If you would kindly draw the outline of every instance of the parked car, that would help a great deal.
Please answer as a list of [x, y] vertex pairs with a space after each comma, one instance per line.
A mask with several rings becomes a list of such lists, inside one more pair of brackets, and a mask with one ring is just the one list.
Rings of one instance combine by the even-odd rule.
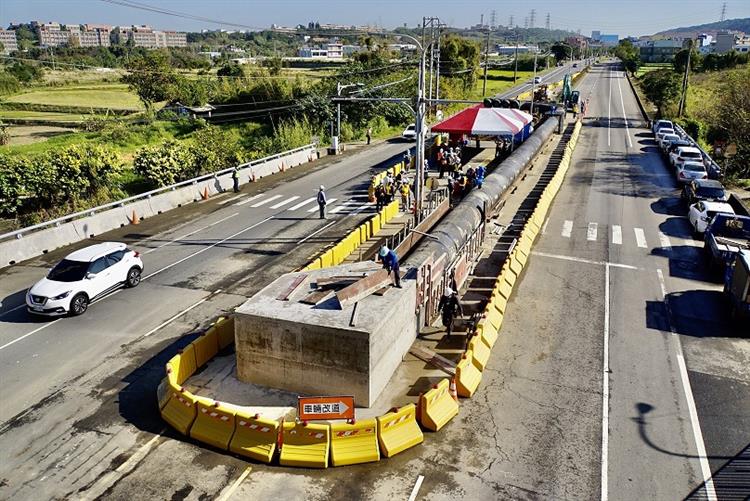
[[402, 133], [402, 137], [407, 140], [412, 140], [412, 141], [416, 140], [416, 125], [414, 124], [409, 124], [404, 130]]
[[658, 120], [652, 124], [652, 131], [654, 134], [658, 133], [661, 128], [668, 128], [674, 130], [674, 126], [672, 122], [668, 120]]
[[691, 147], [692, 143], [686, 140], [680, 139], [681, 140], [674, 141], [667, 147], [665, 151], [665, 155], [671, 165], [671, 154], [681, 147]]
[[742, 250], [750, 249], [750, 217], [745, 216], [717, 213], [705, 230], [704, 239], [704, 249], [712, 269], [718, 269], [722, 270], [733, 262], [737, 254]]
[[708, 179], [708, 174], [702, 162], [684, 161], [676, 165], [676, 174], [678, 183], [683, 184], [688, 183], [693, 180], [702, 179]]
[[128, 249], [124, 243], [112, 242], [105, 242], [78, 250], [70, 254], [51, 269], [47, 276], [39, 281], [28, 290], [26, 297], [27, 309], [31, 314], [53, 316], [69, 314], [78, 315], [84, 314], [91, 302], [122, 286], [135, 287], [140, 283], [143, 266], [139, 253]]
[[657, 143], [657, 144], [661, 145], [661, 143], [663, 139], [666, 135], [676, 135], [675, 131], [671, 129], [665, 128], [661, 128], [655, 135], [655, 139]]
[[695, 234], [700, 234], [704, 233], [707, 227], [713, 218], [717, 213], [729, 214], [734, 215], [735, 213], [731, 205], [725, 202], [705, 201], [700, 201], [691, 205], [688, 212], [688, 218]]
[[[741, 250], [736, 256], [734, 260], [731, 264], [731, 269], [725, 275], [724, 291], [729, 298], [731, 305], [731, 314], [733, 319], [741, 321], [750, 319], [750, 251], [746, 250]], [[744, 332], [748, 332], [747, 328]]]
[[697, 148], [690, 146], [684, 146], [678, 148], [670, 154], [670, 162], [676, 169], [681, 164], [687, 161], [696, 162], [701, 162], [702, 164], [703, 159], [701, 151]]
[[657, 138], [657, 142], [662, 152], [666, 151], [670, 144], [676, 141], [680, 141], [680, 137], [676, 134], [672, 133], [668, 133], [661, 135], [661, 131]]
[[729, 196], [720, 182], [712, 179], [698, 179], [690, 182], [683, 188], [681, 196], [684, 201], [689, 205], [702, 200], [724, 202], [728, 200]]
[[542, 83], [542, 77], [540, 76], [536, 76], [535, 78], [534, 76], [533, 82], [534, 84], [538, 84]]

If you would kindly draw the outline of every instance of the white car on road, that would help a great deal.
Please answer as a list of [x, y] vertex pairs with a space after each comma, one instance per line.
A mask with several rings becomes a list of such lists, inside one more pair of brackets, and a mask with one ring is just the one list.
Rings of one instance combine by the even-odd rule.
[[702, 162], [685, 161], [676, 166], [677, 172], [677, 181], [680, 183], [685, 184], [697, 179], [707, 179], [708, 177], [706, 169]]
[[92, 301], [121, 286], [134, 287], [140, 283], [143, 266], [139, 253], [128, 249], [124, 243], [112, 242], [105, 242], [78, 250], [70, 254], [51, 269], [48, 275], [29, 289], [26, 296], [27, 311], [34, 314], [52, 316], [69, 314], [80, 315], [85, 312]]
[[660, 129], [664, 128], [668, 128], [674, 130], [674, 126], [672, 122], [668, 120], [659, 120], [654, 123], [652, 127], [652, 131], [654, 134], [658, 133]]
[[697, 147], [680, 147], [670, 153], [670, 163], [677, 169], [679, 169], [680, 165], [686, 161], [695, 162], [702, 161], [702, 153]]
[[416, 125], [414, 124], [409, 124], [404, 130], [402, 133], [402, 137], [407, 140], [416, 140]]
[[675, 134], [661, 134], [661, 133], [657, 135], [657, 142], [660, 148], [665, 153], [670, 144], [675, 141], [680, 141], [681, 137]]
[[704, 233], [714, 216], [718, 213], [724, 213], [735, 214], [733, 207], [729, 204], [725, 202], [705, 201], [700, 201], [690, 206], [688, 216], [690, 223], [696, 234], [700, 234]]

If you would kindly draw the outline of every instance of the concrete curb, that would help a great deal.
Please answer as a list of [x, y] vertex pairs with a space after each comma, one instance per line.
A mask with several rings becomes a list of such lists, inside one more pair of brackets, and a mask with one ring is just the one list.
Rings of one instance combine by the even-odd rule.
[[643, 104], [639, 94], [636, 89], [627, 70], [624, 71], [624, 72], [633, 93], [636, 99], [636, 101], [643, 117], [647, 124], [651, 122], [651, 118], [645, 108]]

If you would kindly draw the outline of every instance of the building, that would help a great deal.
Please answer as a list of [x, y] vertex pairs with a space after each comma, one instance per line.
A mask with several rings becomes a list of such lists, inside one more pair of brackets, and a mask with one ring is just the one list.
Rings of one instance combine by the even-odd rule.
[[592, 31], [591, 39], [595, 42], [600, 42], [601, 35], [601, 31], [597, 31]]
[[39, 38], [39, 43], [40, 47], [56, 47], [70, 45], [72, 37], [78, 37], [80, 30], [80, 25], [63, 25], [55, 22], [39, 23], [35, 21], [31, 25], [36, 31]]
[[576, 35], [578, 36], [573, 36], [565, 38], [565, 42], [572, 47], [579, 49], [582, 52], [588, 49], [589, 45], [589, 41], [585, 36]]
[[332, 42], [327, 44], [326, 48], [327, 50], [327, 55], [328, 59], [342, 59], [344, 54], [343, 53], [343, 47], [342, 43], [338, 42]]
[[143, 47], [153, 49], [157, 48], [176, 47], [187, 47], [187, 37], [186, 33], [170, 31], [163, 31], [155, 30], [151, 27], [147, 25], [134, 26], [127, 27], [120, 27], [116, 37], [116, 43], [122, 44], [131, 43], [136, 47]]
[[734, 43], [733, 48], [736, 52], [742, 53], [746, 53], [750, 52], [750, 36], [741, 35], [736, 38]]
[[[347, 50], [341, 42], [336, 39], [332, 39], [326, 43], [317, 45], [312, 45], [304, 44], [298, 51], [298, 57], [305, 58], [336, 59], [343, 59], [346, 51], [347, 54], [356, 52], [357, 46], [347, 46]], [[320, 39], [307, 39], [311, 42], [320, 41]]]
[[646, 42], [640, 46], [640, 57], [643, 62], [652, 63], [672, 62], [676, 53], [683, 49], [683, 40], [652, 40]]
[[602, 46], [615, 46], [619, 44], [619, 35], [615, 34], [600, 34], [599, 38], [599, 42], [600, 42]]
[[4, 30], [0, 29], [0, 42], [3, 46], [3, 54], [8, 54], [11, 52], [18, 50], [17, 38], [15, 30]]
[[110, 46], [110, 37], [112, 30], [112, 26], [95, 24], [85, 24], [78, 34], [73, 34], [72, 39], [82, 47], [94, 47], [99, 46], [106, 47]]
[[532, 46], [518, 45], [517, 47], [514, 45], [501, 45], [499, 44], [494, 47], [499, 55], [515, 55], [516, 51], [520, 54], [538, 52], [538, 46]]

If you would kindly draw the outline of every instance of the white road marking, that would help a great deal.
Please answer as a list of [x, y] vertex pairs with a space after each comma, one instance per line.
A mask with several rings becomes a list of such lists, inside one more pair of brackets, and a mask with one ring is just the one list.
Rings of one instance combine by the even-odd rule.
[[675, 331], [671, 321], [671, 311], [668, 300], [664, 277], [663, 273], [661, 269], [656, 270], [660, 286], [662, 295], [667, 311], [668, 322], [670, 331], [674, 340], [679, 370], [682, 384], [687, 404], [699, 461], [704, 482], [704, 487], [706, 491], [706, 496], [709, 501], [716, 501], [717, 498], [712, 478], [712, 474], [708, 460], [699, 420], [689, 379], [680, 338]]
[[316, 197], [312, 197], [308, 199], [293, 206], [286, 210], [291, 211], [296, 210], [316, 200]]
[[547, 226], [549, 222], [549, 218], [547, 218], [544, 222], [542, 228], [541, 227], [541, 232], [542, 234], [546, 234], [546, 232]]
[[621, 79], [619, 78], [617, 80], [621, 103], [625, 125], [626, 136], [628, 145], [628, 147], [632, 148], [632, 142], [630, 136], [628, 124], [628, 120], [626, 115], [625, 110], [623, 95], [621, 88]]
[[248, 466], [244, 471], [225, 493], [218, 498], [217, 501], [228, 501], [237, 489], [242, 483], [252, 470], [252, 467]]
[[600, 500], [605, 501], [608, 499], [608, 434], [609, 398], [609, 340], [610, 318], [610, 268], [609, 264], [605, 264], [605, 283], [604, 316], [603, 353], [602, 405], [601, 438], [601, 479], [600, 483], [601, 487]]
[[219, 202], [219, 205], [224, 205], [230, 202], [241, 198], [245, 196], [246, 195], [241, 194], [229, 198], [225, 200]]
[[573, 227], [573, 221], [569, 220], [566, 220], [563, 225], [562, 234], [561, 232], [562, 237], [569, 238], [571, 237], [571, 235]]
[[371, 207], [376, 204], [373, 202], [366, 202], [358, 208], [350, 213], [350, 215], [355, 215], [367, 209], [367, 208]]
[[588, 223], [587, 236], [587, 240], [590, 241], [595, 241], [597, 238], [597, 234], [598, 224], [593, 222]]
[[659, 236], [660, 242], [661, 247], [666, 250], [671, 250], [671, 242], [667, 235], [666, 236], [663, 232], [659, 232]]
[[638, 247], [643, 248], [647, 248], [647, 242], [646, 242], [644, 230], [641, 228], [634, 228], [635, 237], [637, 242]]
[[612, 243], [617, 245], [621, 245], [622, 243], [622, 231], [621, 226], [617, 225], [613, 225], [612, 228]]
[[299, 196], [292, 196], [270, 207], [272, 209], [277, 209], [300, 198]]
[[623, 269], [637, 270], [641, 269], [635, 266], [620, 263], [616, 263], [603, 261], [598, 261], [572, 256], [568, 256], [537, 251], [532, 251], [532, 255], [574, 262], [604, 266]]
[[336, 223], [338, 221], [333, 221], [328, 224], [322, 228], [309, 235], [298, 242], [298, 244], [300, 244], [306, 241], [314, 236], [319, 233]]
[[196, 233], [211, 227], [238, 215], [240, 213], [233, 213], [233, 214], [207, 225], [195, 230], [169, 241], [162, 244], [156, 247], [143, 252], [144, 255], [152, 252], [165, 246], [183, 239]]
[[422, 484], [424, 477], [423, 475], [419, 475], [411, 493], [408, 499], [408, 501], [415, 501]]
[[206, 301], [217, 294], [222, 290], [217, 288], [217, 290], [203, 298], [197, 302], [185, 309], [176, 314], [167, 320], [163, 322], [158, 326], [143, 335], [143, 337], [147, 337], [169, 324], [178, 318]]
[[612, 145], [611, 144], [611, 105], [612, 83], [612, 72], [610, 67], [609, 74], [609, 88], [608, 111], [608, 121], [607, 134], [608, 146]]
[[0, 347], [0, 351], [38, 332], [52, 325], [53, 325], [61, 320], [61, 317], [51, 322], [44, 324], [36, 329], [32, 330], [31, 332], [27, 333], [20, 337], [1, 346]]
[[154, 447], [156, 443], [167, 429], [163, 428], [155, 436], [142, 446], [131, 456], [114, 470], [109, 472], [105, 475], [90, 489], [85, 494], [81, 499], [86, 500], [92, 499], [97, 499], [121, 478], [133, 470], [147, 455]]
[[183, 258], [160, 269], [142, 278], [142, 280], [145, 280], [156, 275], [181, 263], [214, 247], [223, 243], [230, 239], [235, 237], [268, 221], [274, 218], [271, 216], [263, 220], [245, 228], [223, 239], [218, 241], [213, 244]]
[[256, 208], [264, 205], [272, 201], [282, 197], [284, 195], [274, 195], [269, 198], [256, 203], [250, 206], [252, 208]]
[[236, 206], [241, 206], [259, 198], [263, 196], [263, 194], [259, 194], [245, 199], [239, 202], [234, 204]]
[[347, 210], [351, 210], [355, 209], [358, 205], [365, 205], [360, 201], [350, 200], [340, 205], [331, 211], [331, 213], [338, 213]]
[[[338, 198], [332, 198], [327, 200], [327, 207], [333, 204], [337, 199]], [[310, 209], [306, 212], [311, 213], [318, 211], [319, 209], [319, 207], [315, 207], [311, 209]]]

